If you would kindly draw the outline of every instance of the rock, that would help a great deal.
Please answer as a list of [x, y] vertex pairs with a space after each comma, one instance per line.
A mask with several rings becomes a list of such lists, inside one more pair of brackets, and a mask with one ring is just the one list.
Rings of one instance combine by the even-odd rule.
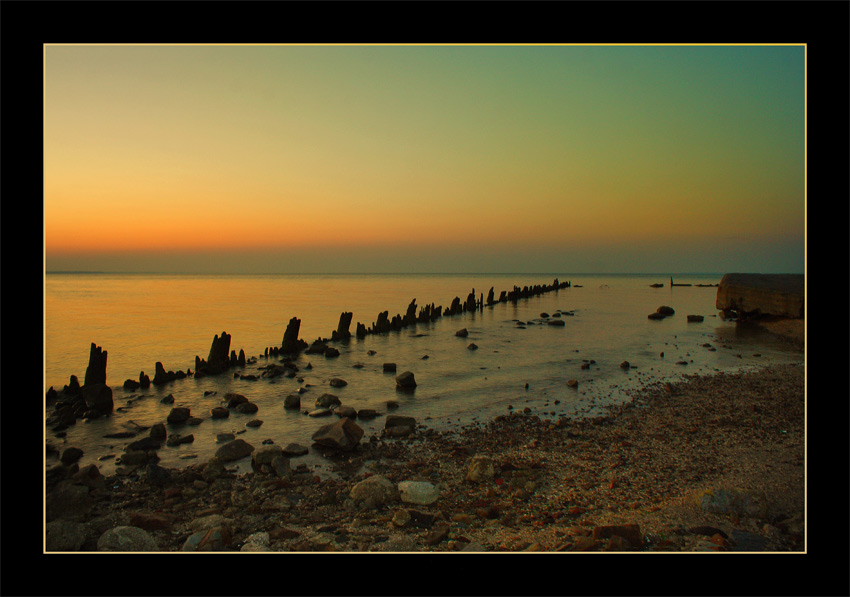
[[385, 422], [385, 429], [399, 426], [404, 427], [409, 427], [411, 430], [415, 428], [416, 423], [415, 418], [411, 416], [395, 415], [387, 415]]
[[100, 347], [96, 346], [95, 343], [91, 343], [89, 363], [84, 378], [84, 386], [97, 385], [106, 385], [106, 380], [107, 352]]
[[687, 322], [694, 322], [698, 323], [704, 321], [704, 317], [700, 315], [687, 315]]
[[699, 493], [696, 498], [698, 505], [703, 509], [709, 512], [724, 514], [736, 514], [740, 516], [749, 516], [755, 518], [763, 519], [767, 517], [768, 511], [766, 497], [759, 492], [731, 489], [719, 488]]
[[313, 441], [324, 446], [338, 449], [351, 450], [355, 448], [362, 437], [364, 433], [363, 429], [350, 419], [346, 417], [342, 417], [337, 421], [320, 427], [312, 436]]
[[577, 388], [578, 386], [578, 381], [574, 379], [571, 379], [567, 381], [567, 386], [573, 388]]
[[264, 464], [270, 464], [275, 457], [283, 454], [283, 448], [276, 445], [267, 445], [255, 450], [252, 454], [252, 465], [255, 469]]
[[326, 408], [319, 408], [306, 413], [311, 417], [315, 418], [329, 416], [334, 413], [332, 409]]
[[301, 403], [301, 399], [299, 394], [288, 394], [284, 400], [284, 409], [300, 409]]
[[46, 551], [77, 551], [81, 549], [87, 538], [87, 528], [85, 524], [78, 522], [66, 520], [56, 520], [48, 523], [45, 528], [46, 532]]
[[340, 351], [337, 349], [333, 347], [327, 347], [324, 352], [324, 356], [327, 358], [332, 358], [337, 357], [340, 355]]
[[378, 415], [376, 410], [366, 408], [368, 409], [360, 409], [357, 413], [358, 418], [365, 420], [375, 419]]
[[213, 419], [220, 419], [229, 417], [230, 412], [227, 408], [223, 407], [214, 407], [210, 412]]
[[349, 497], [356, 502], [363, 502], [369, 507], [377, 507], [395, 501], [397, 494], [396, 490], [392, 483], [386, 477], [379, 475], [372, 475], [354, 485], [350, 492]]
[[249, 455], [254, 451], [254, 447], [242, 439], [236, 439], [219, 447], [215, 454], [215, 459], [225, 462], [237, 460]]
[[169, 394], [161, 399], [160, 402], [164, 404], [173, 404], [175, 400], [173, 396], [173, 394]]
[[182, 551], [186, 552], [201, 551], [199, 552], [216, 551], [224, 551], [231, 539], [231, 534], [228, 528], [224, 526], [217, 526], [206, 530], [198, 531], [187, 538], [182, 547]]
[[71, 476], [71, 480], [74, 484], [86, 486], [90, 489], [101, 489], [105, 487], [105, 480], [98, 467], [94, 464], [89, 464], [78, 471]]
[[661, 313], [655, 312], [654, 313], [650, 313], [647, 317], [652, 320], [663, 320], [665, 317], [665, 315]]
[[86, 384], [82, 389], [82, 395], [86, 405], [90, 409], [92, 409], [104, 414], [112, 412], [114, 406], [113, 399], [112, 389], [102, 383], [95, 383], [93, 384]]
[[353, 407], [349, 406], [341, 406], [334, 410], [334, 413], [338, 416], [343, 417], [347, 417], [352, 419], [356, 419], [358, 413]]
[[404, 426], [398, 425], [400, 426], [394, 426], [386, 427], [383, 432], [386, 437], [391, 438], [398, 438], [405, 437], [412, 434], [414, 430], [412, 427]]
[[415, 381], [414, 375], [411, 371], [406, 371], [396, 377], [397, 388], [401, 389], [406, 390], [414, 389], [417, 385]]
[[166, 443], [167, 446], [172, 447], [183, 444], [192, 443], [194, 442], [194, 434], [190, 434], [183, 436], [176, 434], [169, 437]]
[[403, 481], [398, 484], [401, 499], [403, 502], [421, 505], [429, 505], [435, 502], [439, 497], [439, 490], [432, 484], [427, 482], [409, 481]]
[[161, 442], [156, 438], [149, 436], [131, 443], [125, 448], [128, 450], [140, 450], [144, 451], [151, 450], [157, 450], [161, 448]]
[[140, 528], [132, 526], [119, 526], [108, 530], [100, 536], [97, 542], [97, 551], [122, 552], [131, 552], [158, 551], [159, 547], [153, 537], [146, 531]]
[[424, 539], [425, 544], [431, 546], [436, 545], [449, 537], [449, 525], [445, 524], [441, 524], [432, 531], [428, 533]]
[[130, 390], [132, 391], [137, 389], [140, 387], [140, 383], [133, 379], [126, 379], [122, 387], [126, 390]]
[[555, 320], [547, 321], [548, 325], [552, 326], [565, 327], [566, 324], [564, 320], [560, 319], [553, 319]]
[[91, 510], [93, 503], [89, 493], [89, 488], [83, 485], [76, 485], [72, 480], [65, 480], [59, 482], [47, 495], [46, 502], [47, 522], [60, 518], [75, 519], [84, 517]]
[[467, 346], [468, 350], [477, 350], [478, 348], [478, 347], [475, 343], [471, 343]]
[[324, 394], [315, 400], [315, 406], [319, 408], [329, 408], [333, 406], [341, 406], [341, 400], [337, 396], [330, 394]]
[[598, 526], [593, 528], [592, 538], [597, 541], [609, 538], [616, 535], [626, 540], [632, 548], [638, 549], [643, 547], [643, 537], [640, 531], [639, 525], [635, 524], [624, 524], [620, 525], [614, 525]]
[[630, 364], [628, 361], [624, 361], [620, 364], [620, 368], [623, 369], [629, 369], [631, 365]]
[[395, 372], [397, 369], [396, 363], [383, 363], [383, 371], [386, 372]]
[[164, 531], [170, 534], [174, 521], [174, 517], [168, 514], [154, 513], [133, 513], [130, 517], [130, 526], [137, 527], [147, 531]]
[[268, 532], [257, 532], [248, 536], [240, 550], [243, 552], [262, 552], [271, 551], [269, 546], [270, 536]]
[[252, 414], [258, 412], [258, 407], [255, 403], [248, 401], [249, 402], [244, 402], [238, 405], [234, 408], [235, 411], [244, 414]]
[[69, 447], [61, 454], [60, 460], [64, 465], [68, 466], [78, 461], [82, 457], [84, 453], [81, 449], [74, 447]]
[[675, 313], [674, 309], [668, 306], [659, 306], [656, 311], [656, 313], [666, 316], [674, 315]]
[[466, 480], [471, 482], [478, 483], [486, 482], [492, 480], [495, 475], [495, 467], [490, 457], [486, 456], [474, 456], [467, 470]]
[[226, 408], [234, 408], [240, 405], [240, 404], [247, 403], [248, 399], [244, 395], [233, 393], [226, 393], [223, 399], [226, 403]]
[[185, 407], [174, 407], [170, 412], [166, 420], [170, 424], [179, 424], [186, 423], [190, 416], [190, 409]]
[[334, 378], [330, 380], [330, 386], [335, 388], [339, 387], [343, 387], [347, 385], [346, 381], [340, 378]]
[[468, 336], [468, 331], [465, 327], [454, 334], [457, 335], [455, 336], [464, 338]]
[[288, 478], [292, 475], [289, 458], [285, 457], [283, 454], [279, 454], [272, 459], [270, 466], [277, 476], [281, 478]]
[[216, 441], [220, 443], [231, 441], [235, 439], [235, 434], [231, 433], [219, 433], [216, 437]]
[[309, 453], [309, 449], [306, 447], [296, 443], [291, 443], [283, 448], [283, 454], [290, 457], [295, 456], [300, 456], [305, 455]]
[[146, 475], [149, 483], [152, 485], [161, 487], [170, 484], [172, 480], [171, 474], [169, 470], [153, 463], [146, 466]]
[[255, 428], [256, 428], [260, 427], [263, 423], [263, 421], [258, 419], [255, 419], [251, 420], [246, 423], [246, 427]]

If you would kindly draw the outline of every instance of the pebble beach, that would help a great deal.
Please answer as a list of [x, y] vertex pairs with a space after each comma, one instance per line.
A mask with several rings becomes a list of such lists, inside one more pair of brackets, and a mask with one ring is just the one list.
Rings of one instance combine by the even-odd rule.
[[632, 400], [591, 418], [545, 418], [517, 406], [487, 422], [447, 431], [428, 428], [427, 421], [409, 421], [410, 427], [400, 434], [397, 426], [361, 439], [352, 450], [319, 450], [337, 474], [322, 477], [300, 462], [297, 447], [249, 446], [253, 469], [246, 473], [215, 459], [172, 470], [152, 464], [104, 477], [94, 466], [80, 467], [64, 454], [47, 473], [45, 551], [185, 552], [190, 551], [266, 552], [655, 552], [659, 551], [780, 552], [805, 551], [805, 367], [793, 364], [768, 366], [752, 371], [689, 377], [683, 381], [651, 384], [635, 392]]

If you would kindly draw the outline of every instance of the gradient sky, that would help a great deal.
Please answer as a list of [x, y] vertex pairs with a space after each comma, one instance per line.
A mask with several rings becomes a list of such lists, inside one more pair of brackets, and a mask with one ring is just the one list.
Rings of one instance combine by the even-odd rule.
[[149, 271], [216, 273], [391, 272], [803, 272], [805, 261], [805, 46], [202, 46], [46, 45], [45, 49], [44, 218], [46, 270]]

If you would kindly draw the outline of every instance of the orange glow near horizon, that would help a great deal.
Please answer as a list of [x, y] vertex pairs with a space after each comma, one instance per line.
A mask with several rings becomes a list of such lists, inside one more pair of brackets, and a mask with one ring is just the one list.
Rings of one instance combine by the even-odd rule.
[[570, 247], [672, 242], [691, 252], [716, 238], [747, 236], [797, 239], [804, 231], [803, 47], [288, 47], [48, 46], [45, 56], [45, 248], [47, 257], [80, 254], [219, 250], [487, 246], [546, 247], [555, 254]]

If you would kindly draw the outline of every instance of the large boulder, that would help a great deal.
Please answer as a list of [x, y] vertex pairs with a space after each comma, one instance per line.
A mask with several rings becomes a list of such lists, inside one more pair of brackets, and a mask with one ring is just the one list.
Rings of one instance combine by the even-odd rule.
[[312, 436], [313, 441], [323, 446], [345, 450], [353, 450], [358, 444], [364, 433], [363, 429], [348, 417], [343, 417], [332, 423], [320, 427]]

